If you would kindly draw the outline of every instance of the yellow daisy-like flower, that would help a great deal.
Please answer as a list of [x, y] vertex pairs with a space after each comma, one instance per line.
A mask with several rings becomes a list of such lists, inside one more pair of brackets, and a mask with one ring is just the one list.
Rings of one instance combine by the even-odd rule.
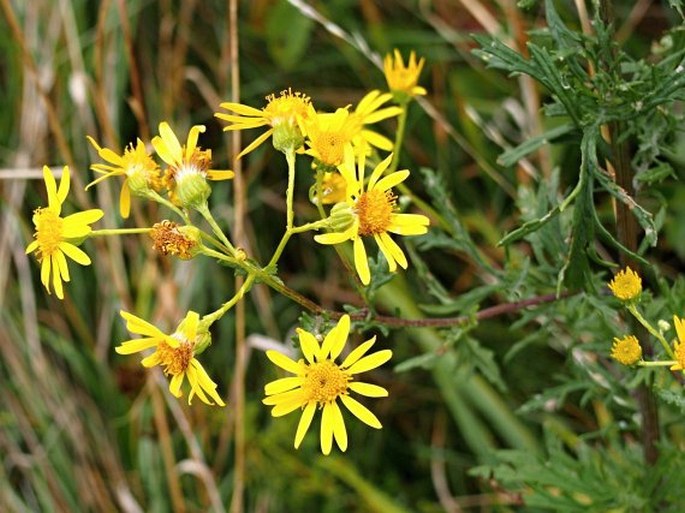
[[674, 323], [678, 340], [674, 344], [674, 355], [677, 362], [669, 368], [672, 370], [681, 370], [685, 371], [685, 319], [679, 317], [674, 315]]
[[269, 126], [270, 128], [251, 143], [239, 154], [239, 158], [252, 151], [273, 135], [273, 146], [280, 151], [291, 151], [299, 149], [304, 143], [305, 123], [315, 113], [309, 97], [299, 92], [293, 92], [289, 89], [286, 91], [282, 91], [279, 96], [273, 94], [266, 97], [267, 105], [260, 110], [243, 104], [230, 102], [221, 103], [220, 107], [229, 110], [235, 114], [215, 113], [216, 117], [230, 123], [224, 130], [239, 130]]
[[620, 339], [615, 337], [610, 356], [620, 363], [627, 366], [633, 365], [642, 359], [642, 349], [638, 340], [634, 335], [627, 335]]
[[642, 291], [642, 285], [640, 276], [629, 267], [625, 267], [627, 269], [619, 271], [608, 285], [609, 288], [615, 297], [623, 301], [630, 301], [638, 298]]
[[64, 217], [60, 216], [63, 204], [68, 194], [70, 186], [70, 169], [65, 165], [58, 189], [53, 175], [49, 167], [43, 166], [43, 174], [48, 196], [48, 206], [39, 208], [34, 211], [32, 220], [36, 229], [33, 240], [26, 249], [27, 254], [36, 251], [37, 258], [41, 265], [41, 281], [49, 294], [51, 280], [58, 299], [64, 299], [63, 282], [70, 282], [70, 276], [66, 256], [82, 265], [90, 265], [91, 261], [87, 254], [77, 247], [83, 239], [87, 237], [92, 230], [89, 225], [99, 220], [105, 214], [99, 209], [91, 209]]
[[115, 176], [125, 176], [119, 199], [120, 212], [123, 218], [128, 218], [130, 211], [130, 193], [140, 197], [146, 197], [150, 190], [159, 191], [162, 187], [162, 180], [160, 170], [158, 165], [147, 152], [144, 144], [139, 138], [135, 147], [131, 144], [125, 148], [124, 153], [120, 155], [110, 149], [100, 147], [92, 137], [87, 136], [88, 140], [97, 151], [99, 156], [110, 164], [93, 164], [90, 169], [102, 175], [90, 183], [86, 189], [108, 178]]
[[382, 175], [391, 162], [392, 154], [375, 167], [367, 184], [364, 184], [365, 156], [361, 153], [358, 157], [358, 167], [356, 171], [353, 152], [349, 149], [345, 152], [345, 162], [338, 168], [347, 183], [345, 202], [352, 213], [352, 221], [348, 228], [342, 231], [323, 234], [314, 237], [316, 241], [322, 244], [338, 244], [348, 240], [353, 242], [355, 267], [362, 283], [367, 286], [370, 281], [370, 273], [366, 251], [362, 237], [373, 237], [388, 263], [390, 272], [395, 272], [398, 264], [406, 270], [408, 263], [402, 250], [390, 237], [390, 233], [406, 236], [425, 234], [430, 221], [425, 215], [396, 213], [396, 197], [390, 189], [403, 181], [410, 175], [408, 170], [397, 171], [384, 177]]
[[188, 397], [188, 405], [196, 394], [205, 404], [213, 405], [212, 398], [219, 406], [226, 406], [216, 390], [217, 384], [213, 382], [201, 364], [195, 357], [196, 352], [209, 344], [209, 334], [207, 330], [201, 328], [199, 314], [190, 310], [172, 335], [166, 334], [150, 323], [128, 312], [121, 311], [120, 314], [127, 324], [127, 329], [132, 333], [145, 336], [123, 342], [115, 348], [117, 354], [127, 355], [140, 352], [155, 347], [155, 352], [144, 358], [141, 362], [144, 367], [149, 368], [158, 365], [162, 367], [165, 374], [172, 377], [169, 384], [169, 390], [175, 397], [180, 398], [183, 394], [181, 389], [186, 376], [190, 385], [190, 391]]
[[407, 66], [405, 67], [402, 56], [396, 48], [393, 55], [389, 54], [384, 58], [384, 72], [389, 89], [394, 93], [405, 97], [411, 97], [419, 95], [426, 95], [426, 90], [422, 87], [417, 85], [418, 80], [426, 59], [422, 58], [417, 63], [415, 52], [411, 51]]
[[211, 169], [211, 150], [202, 150], [197, 144], [199, 134], [205, 131], [205, 125], [195, 125], [190, 129], [185, 146], [181, 145], [177, 137], [166, 122], [162, 122], [159, 126], [160, 135], [153, 138], [151, 142], [157, 153], [168, 166], [164, 178], [172, 202], [185, 207], [195, 208], [205, 203], [211, 192], [206, 180], [226, 180], [234, 177], [234, 172], [229, 170], [217, 170]]
[[309, 148], [304, 152], [310, 155], [316, 160], [317, 164], [329, 169], [333, 169], [342, 163], [346, 147], [352, 148], [352, 141], [359, 134], [360, 128], [359, 122], [351, 117], [347, 108], [339, 108], [333, 113], [317, 113], [310, 118], [306, 125], [306, 130]]
[[296, 362], [279, 352], [272, 350], [266, 352], [267, 356], [275, 365], [295, 375], [275, 380], [266, 385], [264, 404], [272, 406], [271, 414], [275, 417], [281, 417], [301, 407], [302, 413], [295, 436], [294, 447], [299, 447], [311, 423], [317, 408], [322, 410], [320, 433], [321, 451], [326, 455], [331, 453], [333, 438], [343, 452], [347, 449], [348, 439], [342, 412], [337, 399], [355, 416], [369, 426], [378, 429], [382, 427], [376, 416], [358, 401], [349, 395], [350, 391], [369, 397], [385, 397], [389, 394], [385, 388], [367, 383], [355, 381], [355, 375], [378, 367], [392, 358], [392, 351], [386, 349], [366, 355], [375, 342], [375, 336], [351, 351], [340, 365], [335, 362], [345, 346], [350, 331], [350, 317], [344, 314], [338, 323], [325, 337], [321, 345], [313, 334], [301, 329], [296, 330], [304, 358]]
[[352, 113], [350, 113], [350, 123], [356, 124], [355, 128], [356, 134], [353, 138], [353, 145], [361, 151], [367, 151], [367, 144], [385, 151], [392, 151], [394, 142], [374, 131], [364, 128], [366, 125], [373, 124], [378, 122], [398, 115], [402, 112], [401, 108], [396, 106], [381, 108], [385, 103], [392, 99], [392, 94], [388, 93], [381, 94], [379, 90], [374, 90], [365, 95]]

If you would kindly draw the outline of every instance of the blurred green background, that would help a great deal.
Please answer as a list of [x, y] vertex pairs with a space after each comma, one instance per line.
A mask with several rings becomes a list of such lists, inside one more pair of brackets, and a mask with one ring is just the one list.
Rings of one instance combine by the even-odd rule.
[[[231, 510], [234, 481], [233, 381], [235, 318], [229, 314], [214, 326], [213, 345], [200, 359], [230, 402], [224, 410], [172, 399], [161, 373], [143, 371], [137, 358], [116, 356], [112, 347], [128, 337], [117, 311], [124, 308], [169, 330], [190, 309], [207, 314], [234, 293], [234, 273], [210, 261], [176, 262], [153, 254], [145, 237], [131, 236], [86, 242], [93, 266], [74, 266], [64, 302], [44, 293], [35, 260], [23, 253], [32, 235], [31, 212], [46, 202], [40, 167], [70, 165], [74, 181], [67, 212], [97, 206], [107, 212], [99, 227], [148, 226], [166, 213], [135, 199], [132, 217], [123, 223], [117, 210], [118, 184], [112, 180], [84, 192], [94, 157], [85, 135], [119, 151], [137, 136], [148, 142], [160, 121], [169, 121], [180, 134], [194, 123], [208, 126], [200, 144], [212, 149], [216, 168], [232, 167], [230, 140], [213, 114], [231, 95], [229, 2], [190, 0], [0, 0], [0, 205], [3, 211], [0, 236], [0, 511], [197, 512]], [[411, 267], [373, 294], [378, 311], [407, 318], [472, 314], [480, 308], [552, 292], [564, 247], [565, 219], [547, 229], [538, 242], [504, 250], [496, 242], [536, 208], [543, 213], [574, 180], [579, 163], [578, 141], [569, 136], [508, 167], [498, 162], [500, 153], [556, 125], [539, 111], [547, 93], [529, 80], [488, 70], [472, 53], [471, 33], [488, 33], [524, 49], [527, 31], [540, 32], [545, 26], [543, 6], [533, 1], [524, 11], [513, 0], [353, 1], [298, 2], [258, 0], [237, 2], [241, 102], [261, 109], [266, 95], [291, 87], [310, 96], [319, 110], [354, 104], [369, 90], [386, 87], [378, 59], [395, 48], [427, 58], [421, 84], [430, 91], [424, 102], [412, 104], [399, 167], [412, 170], [409, 187], [442, 215], [432, 237], [407, 241]], [[467, 472], [478, 465], [494, 464], [495, 449], [518, 449], [535, 457], [548, 454], [543, 431], [575, 448], [583, 435], [635, 439], [635, 410], [630, 394], [616, 385], [623, 378], [607, 361], [615, 314], [603, 302], [584, 295], [460, 328], [368, 330], [394, 351], [394, 360], [370, 377], [390, 390], [390, 397], [369, 404], [385, 427], [378, 432], [348, 421], [350, 444], [347, 453], [323, 457], [313, 432], [298, 451], [291, 448], [298, 415], [273, 420], [261, 401], [264, 384], [277, 376], [263, 354], [264, 343], [289, 343], [301, 312], [297, 303], [257, 286], [246, 301], [248, 345], [245, 422], [247, 437], [244, 512], [393, 512], [527, 511], [520, 495], [484, 473]], [[244, 159], [247, 251], [263, 262], [278, 244], [284, 225], [285, 161], [267, 144]], [[279, 266], [280, 278], [325, 308], [364, 307], [332, 252], [302, 235], [291, 241]], [[678, 19], [665, 2], [615, 2], [621, 42], [627, 50], [643, 56]], [[654, 251], [667, 278], [679, 275], [685, 250], [681, 183], [662, 188], [664, 236]], [[232, 183], [221, 183], [213, 187], [211, 210], [229, 233], [233, 215]], [[307, 162], [299, 161], [296, 208], [299, 220], [317, 215], [305, 196], [312, 181]], [[571, 27], [580, 26], [573, 1], [556, 3]], [[670, 156], [678, 175], [682, 170], [682, 152]], [[379, 130], [392, 138], [393, 120], [381, 123]], [[243, 132], [243, 147], [261, 132]], [[609, 198], [597, 210], [610, 217]], [[612, 475], [620, 475], [628, 463], [621, 461]], [[673, 424], [678, 441], [684, 431]]]

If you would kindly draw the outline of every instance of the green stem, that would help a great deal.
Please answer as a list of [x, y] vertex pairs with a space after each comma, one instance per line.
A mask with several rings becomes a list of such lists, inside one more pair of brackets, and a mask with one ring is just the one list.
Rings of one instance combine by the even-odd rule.
[[164, 198], [155, 191], [148, 191], [148, 196], [155, 201], [165, 206], [174, 212], [181, 217], [186, 224], [191, 224], [188, 215], [168, 200]]
[[219, 319], [242, 299], [252, 286], [255, 280], [255, 274], [249, 274], [247, 278], [240, 288], [229, 301], [225, 303], [218, 309], [210, 314], [205, 315], [202, 319], [203, 322], [207, 322], [209, 326]]
[[659, 341], [666, 352], [672, 359], [675, 359], [675, 356], [670, 346], [662, 334], [651, 325], [642, 315], [637, 308], [635, 304], [630, 304], [626, 306], [628, 310], [641, 325], [646, 328], [649, 333], [651, 334]]
[[293, 203], [294, 190], [295, 172], [295, 160], [296, 156], [295, 151], [291, 149], [285, 153], [286, 158], [288, 165], [288, 183], [286, 191], [286, 230], [290, 230], [293, 225], [294, 214]]
[[667, 366], [671, 366], [677, 363], [676, 361], [641, 361], [637, 363], [637, 365], [643, 367], [654, 367]]
[[226, 247], [231, 255], [232, 256], [236, 255], [236, 250], [216, 222], [210, 212], [208, 208], [206, 203], [202, 206], [197, 208], [197, 210], [203, 217], [208, 223], [212, 229], [214, 233], [218, 238]]
[[105, 236], [118, 235], [139, 234], [151, 232], [152, 228], [147, 227], [145, 228], [135, 228], [113, 229], [109, 229], [93, 230], [87, 235], [90, 237]]
[[398, 124], [393, 151], [393, 157], [390, 165], [386, 173], [390, 174], [396, 171], [398, 166], [401, 149], [403, 143], [406, 126], [406, 122], [408, 110], [408, 102], [405, 101], [400, 103], [401, 112], [398, 119]]

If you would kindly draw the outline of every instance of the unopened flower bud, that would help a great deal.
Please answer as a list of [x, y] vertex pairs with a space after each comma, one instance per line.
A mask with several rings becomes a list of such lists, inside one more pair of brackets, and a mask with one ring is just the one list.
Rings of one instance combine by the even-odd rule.
[[335, 232], [340, 232], [344, 231], [352, 225], [355, 219], [355, 215], [350, 205], [345, 202], [341, 202], [334, 205], [331, 210], [328, 219], [330, 228]]

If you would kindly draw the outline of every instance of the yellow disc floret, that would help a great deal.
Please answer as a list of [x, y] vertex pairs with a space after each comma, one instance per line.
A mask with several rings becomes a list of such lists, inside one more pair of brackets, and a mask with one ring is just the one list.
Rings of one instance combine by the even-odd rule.
[[343, 371], [340, 367], [330, 360], [316, 363], [309, 365], [304, 377], [304, 381], [302, 385], [303, 394], [307, 401], [315, 401], [321, 405], [331, 402], [340, 396], [347, 393], [348, 382], [352, 378]]
[[390, 191], [385, 191], [378, 189], [372, 189], [362, 194], [357, 201], [355, 209], [359, 220], [359, 235], [366, 236], [374, 235], [386, 232], [388, 228], [392, 223], [392, 215], [395, 208], [395, 204], [396, 196]]
[[623, 301], [630, 301], [638, 298], [642, 291], [642, 285], [640, 276], [629, 267], [625, 267], [627, 268], [618, 272], [608, 286], [615, 297]]
[[620, 339], [616, 338], [615, 337], [610, 356], [620, 363], [627, 366], [633, 365], [642, 359], [642, 350], [638, 340], [634, 335], [628, 335]]
[[37, 258], [40, 263], [45, 257], [49, 258], [58, 251], [60, 245], [64, 239], [63, 230], [63, 220], [55, 210], [41, 207], [34, 211], [33, 222], [36, 227], [35, 238], [38, 243]]

